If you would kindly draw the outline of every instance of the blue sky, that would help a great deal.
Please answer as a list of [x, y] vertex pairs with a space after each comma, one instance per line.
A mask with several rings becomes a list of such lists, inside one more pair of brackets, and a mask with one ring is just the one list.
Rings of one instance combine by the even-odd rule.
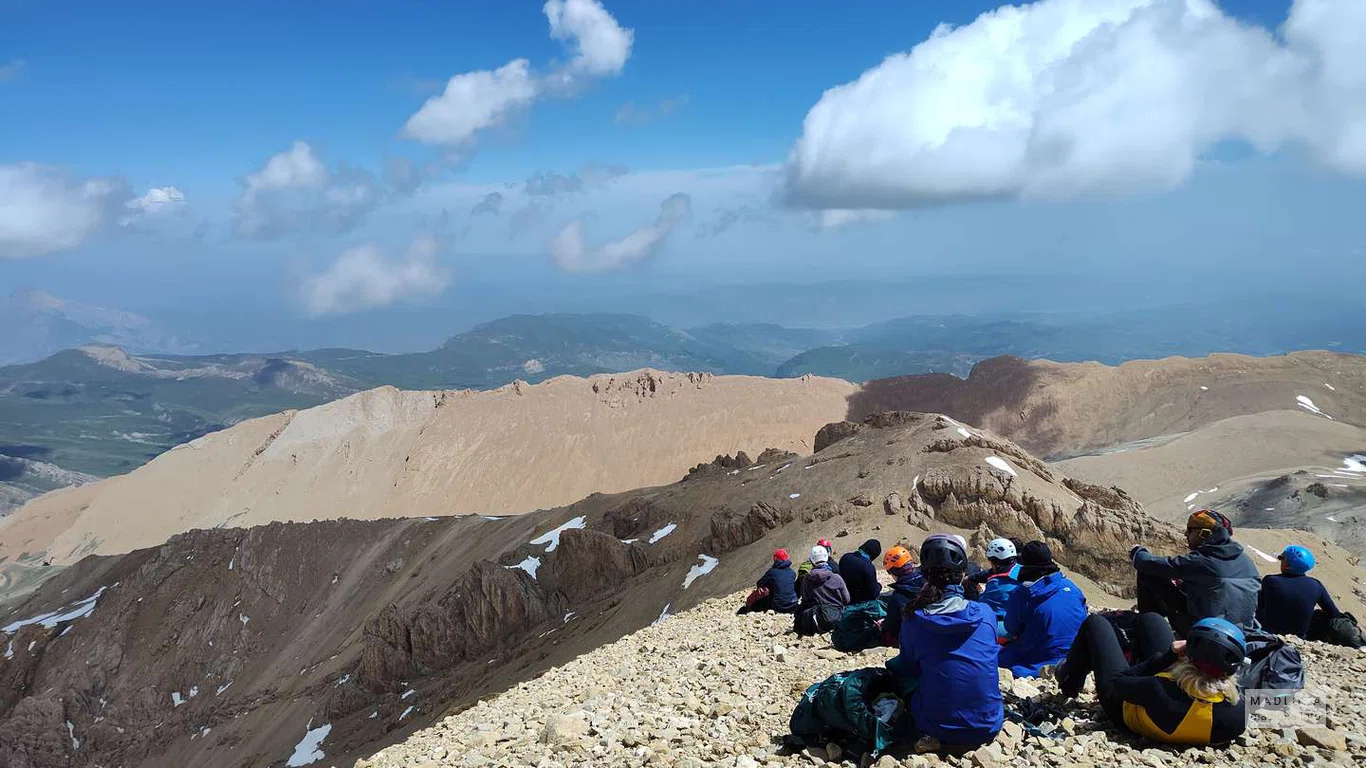
[[[1211, 6], [1204, 0], [1047, 0], [978, 19], [997, 3], [939, 1], [704, 3], [566, 1], [559, 33], [540, 2], [112, 3], [0, 0], [0, 292], [28, 288], [134, 310], [232, 305], [244, 296], [302, 325], [403, 306], [440, 305], [467, 280], [549, 286], [610, 297], [614, 286], [762, 279], [778, 272], [795, 279], [1034, 270], [1122, 275], [1180, 266], [1202, 274], [1234, 269], [1280, 281], [1300, 249], [1319, 253], [1327, 268], [1362, 275], [1359, 232], [1350, 212], [1362, 202], [1365, 65], [1339, 32], [1366, 29], [1366, 17], [1351, 0], [1251, 0]], [[498, 88], [481, 103], [495, 116], [473, 129], [451, 127], [482, 106], [442, 92], [451, 77], [494, 71], [525, 58], [527, 98], [508, 107]], [[448, 99], [426, 135], [406, 127], [429, 99]], [[409, 160], [421, 176], [399, 191], [384, 172], [397, 159]], [[553, 173], [576, 188], [536, 196], [530, 176]], [[503, 201], [496, 214], [472, 212], [492, 192]], [[291, 160], [285, 177], [265, 173], [272, 156]], [[927, 42], [940, 23], [958, 30]]]

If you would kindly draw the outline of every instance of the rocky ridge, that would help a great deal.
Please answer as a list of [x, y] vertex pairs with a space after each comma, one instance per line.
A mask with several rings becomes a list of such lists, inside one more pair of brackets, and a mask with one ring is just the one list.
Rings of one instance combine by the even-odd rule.
[[[791, 618], [766, 614], [737, 617], [733, 611], [744, 595], [738, 592], [660, 622], [439, 721], [402, 742], [355, 762], [356, 768], [441, 768], [499, 766], [640, 768], [644, 766], [755, 768], [760, 766], [865, 765], [835, 745], [813, 745], [797, 751], [783, 746], [790, 716], [806, 687], [838, 671], [883, 664], [895, 651], [883, 648], [850, 655], [833, 650], [825, 638], [799, 638], [788, 633]], [[1366, 761], [1366, 707], [1360, 682], [1366, 675], [1366, 652], [1292, 640], [1305, 657], [1311, 690], [1327, 708], [1326, 727], [1251, 730], [1230, 746], [1179, 750], [1146, 742], [1105, 721], [1090, 685], [1061, 725], [1062, 739], [1033, 736], [1011, 721], [993, 743], [963, 756], [891, 754], [878, 759], [876, 768], [943, 765], [982, 768], [1010, 765], [1164, 767], [1195, 763], [1217, 766], [1354, 766]], [[1015, 679], [1001, 670], [1001, 689], [1020, 697], [1057, 696], [1053, 681]]]

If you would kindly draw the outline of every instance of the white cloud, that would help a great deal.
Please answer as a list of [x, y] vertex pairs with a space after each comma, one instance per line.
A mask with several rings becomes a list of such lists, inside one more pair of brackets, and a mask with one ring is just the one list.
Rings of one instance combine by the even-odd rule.
[[542, 8], [550, 24], [552, 39], [566, 41], [575, 55], [564, 68], [561, 77], [571, 80], [583, 77], [599, 78], [619, 75], [631, 53], [633, 42], [633, 31], [621, 27], [610, 13], [596, 0], [548, 0]]
[[76, 179], [62, 169], [26, 162], [10, 165], [0, 165], [0, 258], [18, 259], [43, 255], [76, 247], [96, 232], [121, 209], [130, 195], [126, 185], [121, 180], [110, 178]]
[[458, 149], [468, 148], [480, 132], [502, 125], [543, 97], [550, 95], [571, 95], [590, 80], [619, 74], [630, 54], [634, 32], [622, 28], [597, 0], [549, 0], [543, 7], [553, 39], [566, 41], [574, 55], [566, 64], [544, 76], [534, 73], [527, 58], [516, 58], [498, 69], [474, 71], [455, 75], [447, 83], [443, 93], [429, 99], [405, 123], [401, 136], [428, 144]]
[[660, 214], [652, 225], [640, 228], [621, 239], [589, 247], [584, 238], [581, 220], [570, 221], [550, 242], [550, 254], [555, 264], [564, 271], [585, 273], [609, 271], [626, 267], [647, 259], [657, 253], [672, 233], [691, 213], [691, 199], [687, 194], [675, 193], [661, 203]]
[[125, 205], [127, 212], [118, 220], [119, 226], [128, 226], [142, 219], [167, 215], [182, 210], [186, 202], [183, 192], [175, 186], [157, 187], [151, 188], [143, 195], [128, 201]]
[[416, 238], [401, 259], [388, 259], [378, 245], [366, 244], [348, 249], [324, 271], [306, 278], [301, 289], [302, 300], [310, 315], [316, 316], [350, 313], [386, 306], [401, 301], [414, 301], [432, 297], [444, 291], [450, 283], [451, 273], [437, 263], [438, 242], [433, 236]]
[[1291, 145], [1304, 147], [1321, 163], [1341, 171], [1366, 172], [1366, 58], [1357, 54], [1359, 31], [1366, 28], [1366, 4], [1356, 0], [1294, 0], [1282, 43], [1269, 31], [1237, 22], [1208, 0], [1043, 0], [1029, 5], [1001, 7], [960, 28], [942, 26], [908, 53], [892, 55], [855, 81], [829, 89], [809, 113], [787, 163], [786, 195], [790, 203], [810, 208], [902, 208], [949, 201], [1006, 197], [1051, 198], [1170, 189], [1188, 180], [1200, 156], [1223, 141], [1242, 141], [1265, 153]]
[[364, 170], [343, 167], [334, 172], [330, 170], [309, 144], [296, 140], [290, 148], [269, 158], [261, 170], [245, 177], [242, 192], [235, 205], [234, 229], [239, 236], [253, 238], [273, 238], [299, 231], [320, 231], [333, 233], [347, 231], [382, 201], [383, 193], [373, 176]]
[[823, 230], [837, 230], [853, 225], [874, 223], [888, 220], [895, 217], [895, 212], [877, 209], [826, 209], [811, 212], [817, 228]]

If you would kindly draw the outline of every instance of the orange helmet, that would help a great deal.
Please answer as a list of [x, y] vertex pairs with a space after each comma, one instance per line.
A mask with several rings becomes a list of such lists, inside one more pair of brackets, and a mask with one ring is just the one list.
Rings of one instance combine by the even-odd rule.
[[907, 548], [898, 545], [891, 548], [885, 553], [883, 558], [884, 568], [888, 569], [899, 568], [903, 567], [911, 563], [912, 557], [910, 552]]

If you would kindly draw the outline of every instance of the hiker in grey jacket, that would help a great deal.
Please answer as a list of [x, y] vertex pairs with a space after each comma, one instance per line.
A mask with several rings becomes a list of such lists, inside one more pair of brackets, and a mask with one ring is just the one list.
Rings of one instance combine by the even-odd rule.
[[824, 605], [842, 607], [849, 604], [850, 596], [847, 586], [840, 574], [831, 569], [829, 562], [829, 551], [818, 545], [812, 548], [812, 560], [814, 567], [803, 581], [801, 592], [801, 608], [817, 605]]
[[1208, 510], [1198, 510], [1189, 516], [1186, 532], [1190, 553], [1174, 557], [1158, 557], [1140, 545], [1130, 552], [1137, 574], [1137, 598], [1139, 612], [1152, 611], [1166, 616], [1176, 631], [1183, 635], [1200, 619], [1212, 617], [1224, 618], [1243, 629], [1256, 629], [1256, 612], [1261, 582], [1259, 573], [1241, 545], [1233, 541], [1231, 535], [1232, 525], [1222, 514]]

